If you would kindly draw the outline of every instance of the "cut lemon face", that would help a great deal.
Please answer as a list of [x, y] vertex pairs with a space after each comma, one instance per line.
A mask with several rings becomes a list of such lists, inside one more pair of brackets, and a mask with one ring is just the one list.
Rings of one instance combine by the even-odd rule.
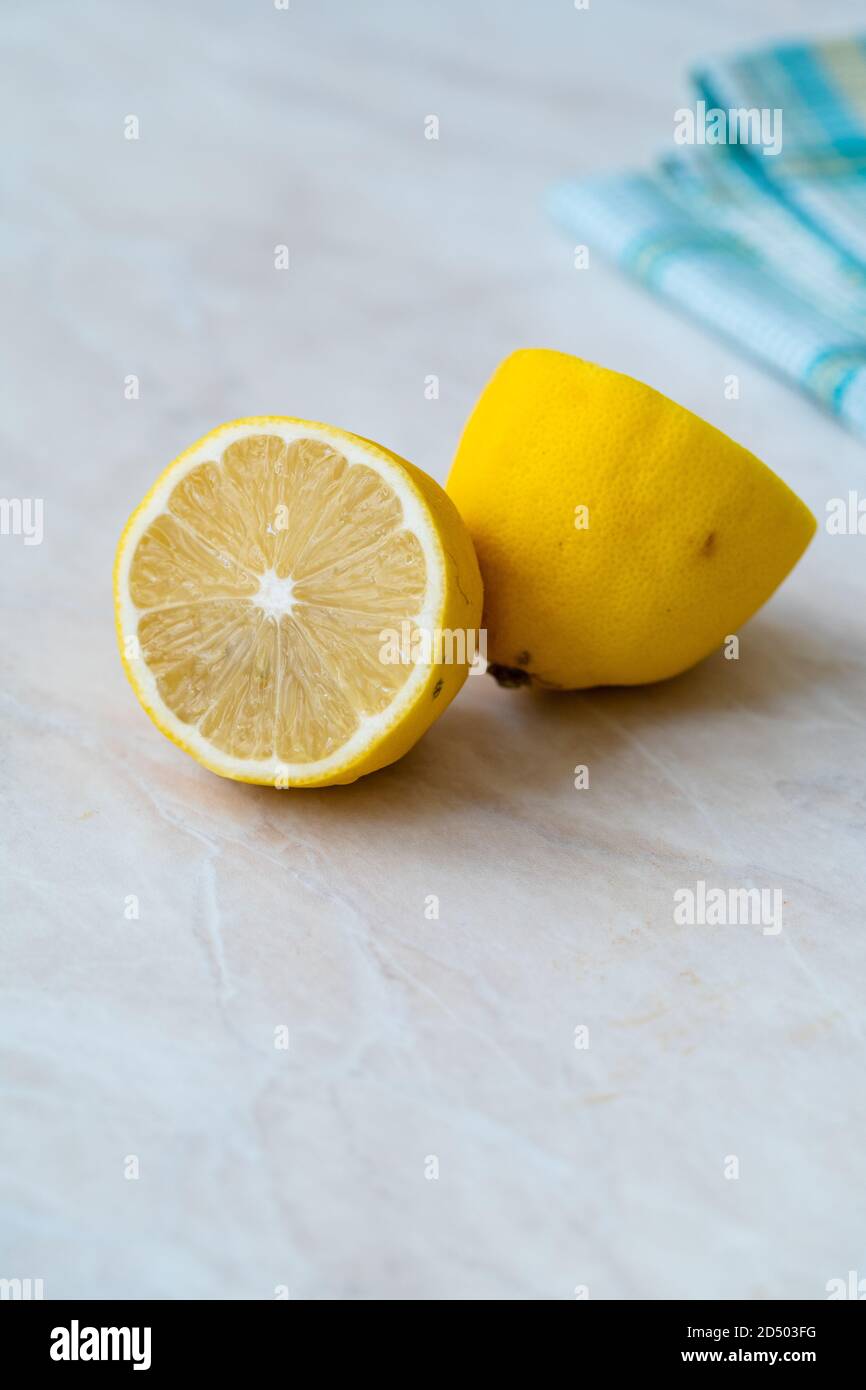
[[235, 421], [210, 433], [172, 463], [128, 521], [118, 548], [115, 570], [116, 621], [123, 664], [142, 706], [164, 733], [209, 769], [229, 778], [283, 787], [349, 782], [402, 756], [449, 703], [467, 675], [475, 644], [423, 640], [423, 633], [477, 632], [481, 608], [481, 582], [470, 538], [453, 504], [431, 478], [380, 446], [326, 425], [278, 416]]

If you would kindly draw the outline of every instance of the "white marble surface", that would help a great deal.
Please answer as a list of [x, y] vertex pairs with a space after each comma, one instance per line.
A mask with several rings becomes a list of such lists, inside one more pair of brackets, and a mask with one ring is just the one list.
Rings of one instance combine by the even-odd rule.
[[[593, 1298], [824, 1297], [827, 1279], [866, 1269], [864, 1182], [864, 538], [819, 536], [796, 573], [743, 635], [739, 663], [717, 657], [665, 687], [537, 699], [475, 678], [426, 739], [400, 764], [351, 788], [283, 794], [221, 782], [171, 748], [140, 713], [116, 657], [109, 592], [113, 550], [125, 516], [167, 460], [212, 425], [237, 415], [274, 411], [327, 419], [383, 441], [443, 479], [462, 419], [496, 361], [516, 345], [559, 346], [648, 379], [763, 455], [822, 516], [827, 499], [866, 486], [865, 448], [781, 385], [595, 262], [582, 274], [540, 206], [545, 186], [561, 173], [646, 162], [667, 138], [694, 57], [786, 33], [840, 32], [857, 16], [842, 0], [656, 4], [595, 0], [585, 14], [564, 0], [535, 3], [293, 3], [25, 4], [3, 6], [9, 286], [2, 368], [4, 493], [45, 498], [44, 544], [3, 537], [2, 799], [4, 863], [0, 993], [0, 1277], [43, 1277], [47, 1295], [269, 1298], [282, 1285], [296, 1298], [569, 1299], [585, 1284]], [[785, 928], [675, 926], [672, 894], [696, 882], [783, 888]], [[274, 272], [274, 244], [290, 246], [291, 271]], [[723, 377], [741, 374], [741, 400], [724, 400]], [[590, 765], [590, 790], [573, 790], [575, 764]], [[424, 376], [440, 375], [440, 400], [424, 400]], [[441, 140], [424, 140], [426, 115], [440, 116]], [[126, 115], [140, 118], [139, 142], [122, 138]], [[140, 376], [140, 400], [124, 400], [126, 375]], [[440, 921], [424, 917], [428, 894], [440, 896]], [[140, 898], [140, 920], [124, 919], [127, 895]], [[739, 1157], [740, 1179], [724, 1178], [726, 1156]], [[139, 1180], [124, 1178], [126, 1156], [139, 1157]]]

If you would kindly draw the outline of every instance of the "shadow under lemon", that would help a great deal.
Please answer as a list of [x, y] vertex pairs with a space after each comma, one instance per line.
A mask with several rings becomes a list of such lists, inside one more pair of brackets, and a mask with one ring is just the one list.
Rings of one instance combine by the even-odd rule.
[[582, 691], [550, 692], [534, 688], [503, 689], [488, 675], [473, 676], [433, 728], [399, 762], [346, 786], [283, 792], [244, 784], [231, 784], [230, 793], [257, 801], [272, 814], [294, 818], [309, 815], [336, 823], [354, 820], [434, 821], [457, 804], [488, 808], [520, 801], [521, 795], [561, 785], [573, 763], [589, 759], [597, 772], [607, 761], [621, 759], [625, 747], [636, 742], [651, 748], [654, 735], [677, 726], [690, 737], [703, 742], [723, 738], [726, 719], [776, 720], [793, 704], [809, 703], [814, 687], [830, 685], [841, 701], [862, 702], [866, 689], [866, 648], [854, 651], [841, 631], [819, 627], [794, 611], [785, 620], [760, 614], [742, 629], [737, 659], [727, 659], [722, 648], [679, 676], [650, 685], [598, 687]]

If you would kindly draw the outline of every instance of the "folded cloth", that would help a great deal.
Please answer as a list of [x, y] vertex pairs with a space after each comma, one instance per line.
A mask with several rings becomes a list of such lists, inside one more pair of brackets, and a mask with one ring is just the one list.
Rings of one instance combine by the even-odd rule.
[[640, 280], [802, 387], [866, 437], [866, 37], [811, 45], [788, 45], [707, 65], [693, 75], [697, 101], [689, 123], [677, 112], [683, 137], [696, 143], [674, 143], [653, 173], [607, 176], [562, 182], [551, 191], [553, 215], [580, 241], [607, 254]]

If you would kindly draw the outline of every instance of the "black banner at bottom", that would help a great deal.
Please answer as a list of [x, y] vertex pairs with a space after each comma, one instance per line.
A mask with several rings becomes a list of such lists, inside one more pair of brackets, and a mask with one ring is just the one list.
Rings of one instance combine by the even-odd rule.
[[[300, 1338], [316, 1332], [315, 1302], [109, 1301], [0, 1301], [0, 1323], [4, 1350], [18, 1370], [94, 1375], [101, 1367], [158, 1377], [188, 1370], [222, 1376], [247, 1370], [271, 1358], [289, 1370]], [[834, 1302], [730, 1302], [574, 1301], [565, 1315], [550, 1322], [551, 1331], [579, 1337], [580, 1365], [597, 1373], [639, 1369], [648, 1373], [707, 1366], [811, 1366], [826, 1374], [851, 1366], [863, 1342], [863, 1309]], [[496, 1367], [496, 1347], [512, 1357], [515, 1343], [513, 1327], [492, 1344], [485, 1334], [475, 1356], [484, 1356], [485, 1375]], [[426, 1337], [420, 1365], [411, 1374], [434, 1371], [438, 1357]], [[437, 1327], [443, 1373], [454, 1372], [454, 1348], [449, 1349]], [[463, 1349], [458, 1357], [466, 1371], [472, 1366]], [[330, 1342], [318, 1348], [329, 1360]], [[369, 1341], [355, 1347], [356, 1356]]]

